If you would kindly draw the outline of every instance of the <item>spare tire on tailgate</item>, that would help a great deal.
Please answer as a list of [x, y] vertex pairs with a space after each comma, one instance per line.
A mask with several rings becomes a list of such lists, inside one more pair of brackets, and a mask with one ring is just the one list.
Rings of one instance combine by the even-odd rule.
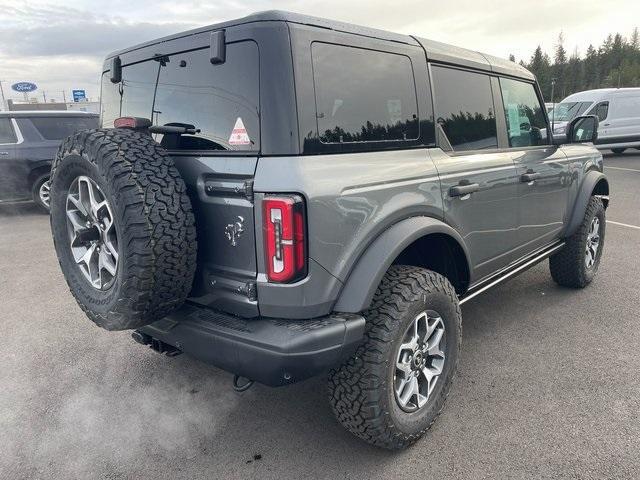
[[63, 141], [52, 166], [51, 189], [51, 226], [56, 251], [62, 271], [73, 295], [87, 316], [98, 325], [109, 330], [137, 328], [161, 318], [183, 303], [191, 289], [196, 265], [196, 233], [194, 217], [184, 182], [168, 154], [146, 133], [122, 129], [104, 129], [79, 132]]

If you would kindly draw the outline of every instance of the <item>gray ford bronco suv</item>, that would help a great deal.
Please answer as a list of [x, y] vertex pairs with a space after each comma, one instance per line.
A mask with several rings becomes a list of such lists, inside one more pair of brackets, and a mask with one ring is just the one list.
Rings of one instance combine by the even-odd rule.
[[403, 448], [420, 438], [441, 411], [455, 372], [461, 345], [461, 304], [548, 257], [552, 279], [562, 286], [581, 288], [592, 282], [602, 256], [609, 189], [601, 154], [591, 146], [597, 135], [597, 117], [574, 118], [563, 137], [552, 137], [541, 93], [532, 74], [513, 62], [423, 39], [283, 12], [268, 12], [159, 39], [109, 55], [103, 68], [101, 128], [75, 134], [64, 141], [52, 166], [51, 226], [60, 265], [75, 299], [93, 322], [109, 330], [133, 329], [134, 340], [170, 355], [184, 352], [235, 374], [234, 387], [242, 391], [255, 381], [272, 386], [286, 385], [329, 371], [329, 399], [338, 421], [368, 443], [391, 449]]

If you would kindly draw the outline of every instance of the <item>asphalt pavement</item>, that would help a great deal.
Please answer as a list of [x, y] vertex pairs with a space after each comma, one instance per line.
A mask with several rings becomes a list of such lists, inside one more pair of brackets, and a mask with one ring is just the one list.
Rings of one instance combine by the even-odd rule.
[[127, 332], [109, 333], [94, 326], [80, 311], [67, 289], [54, 255], [47, 217], [30, 204], [0, 206], [0, 405], [0, 479], [78, 479], [355, 478], [470, 479], [497, 478], [631, 479], [640, 477], [640, 254], [640, 155], [628, 154], [604, 158], [611, 189], [605, 251], [597, 278], [588, 288], [578, 291], [561, 288], [552, 283], [546, 261], [511, 281], [463, 305], [463, 346], [459, 372], [442, 415], [423, 439], [407, 451], [392, 453], [368, 446], [350, 435], [334, 420], [328, 404], [324, 377], [277, 389], [257, 385], [240, 395], [232, 390], [230, 374], [183, 355], [169, 359], [133, 342]]

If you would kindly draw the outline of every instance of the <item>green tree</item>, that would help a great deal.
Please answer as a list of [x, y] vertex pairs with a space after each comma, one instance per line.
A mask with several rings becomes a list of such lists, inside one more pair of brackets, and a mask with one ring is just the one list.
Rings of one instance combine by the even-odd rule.
[[540, 46], [536, 48], [529, 61], [525, 66], [536, 75], [544, 97], [550, 101], [552, 79], [556, 78], [555, 93], [555, 100], [558, 101], [573, 93], [589, 89], [609, 87], [640, 87], [640, 36], [636, 27], [627, 39], [620, 33], [609, 34], [599, 47], [589, 45], [583, 58], [576, 48], [569, 57], [566, 52], [564, 33], [560, 33], [554, 46], [553, 57], [553, 63]]
[[561, 31], [558, 36], [554, 54], [554, 62], [552, 70], [553, 77], [556, 77], [556, 91], [562, 97], [566, 96], [567, 86], [567, 78], [566, 76], [567, 70], [566, 66], [567, 62], [567, 55], [564, 46], [564, 36]]
[[551, 68], [549, 58], [542, 50], [541, 46], [538, 45], [529, 63], [526, 67], [536, 76], [540, 85], [544, 96], [550, 96], [551, 80]]
[[640, 49], [640, 40], [639, 36], [638, 27], [635, 27], [632, 33], [629, 43], [631, 47], [631, 48], [636, 50]]

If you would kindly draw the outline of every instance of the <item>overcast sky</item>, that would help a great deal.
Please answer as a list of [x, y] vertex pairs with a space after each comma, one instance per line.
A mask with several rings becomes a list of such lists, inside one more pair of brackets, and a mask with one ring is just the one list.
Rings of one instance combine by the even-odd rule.
[[551, 53], [559, 32], [564, 32], [566, 50], [572, 52], [577, 47], [582, 54], [590, 42], [599, 45], [608, 33], [620, 32], [627, 37], [640, 22], [640, 0], [498, 0], [485, 2], [478, 0], [321, 0], [218, 0], [214, 1], [136, 0], [75, 0], [53, 1], [23, 0], [0, 0], [0, 74], [6, 96], [12, 95], [9, 86], [18, 81], [30, 81], [38, 84], [40, 97], [44, 89], [48, 98], [62, 99], [61, 91], [65, 88], [68, 98], [72, 88], [85, 88], [91, 98], [98, 96], [101, 61], [108, 52], [172, 33], [239, 17], [261, 10], [279, 9], [326, 17], [404, 33], [409, 33], [504, 57], [512, 53], [519, 59], [528, 59], [538, 44]]

